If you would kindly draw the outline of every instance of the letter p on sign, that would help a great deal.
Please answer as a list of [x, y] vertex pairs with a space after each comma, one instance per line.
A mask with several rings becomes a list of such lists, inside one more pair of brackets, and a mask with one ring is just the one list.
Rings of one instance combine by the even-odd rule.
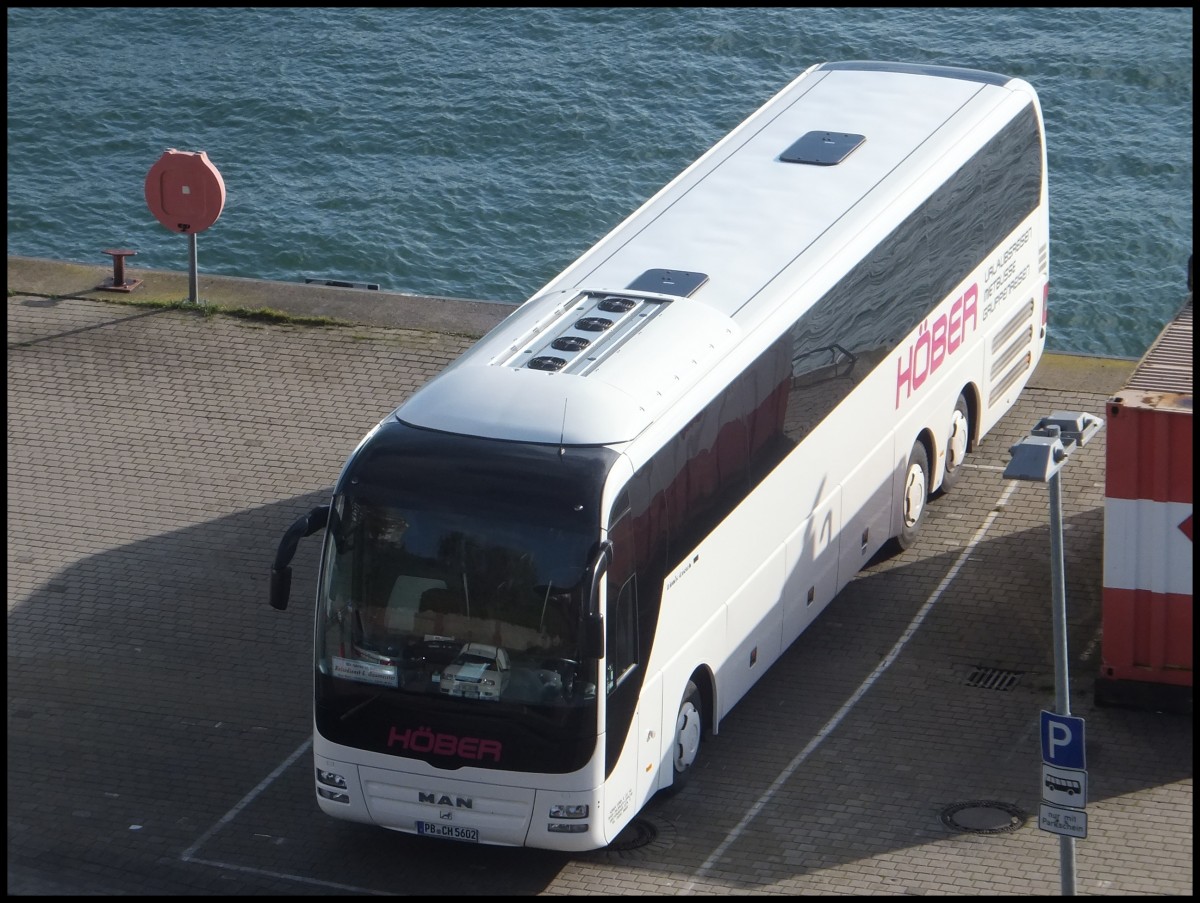
[[1057, 714], [1043, 710], [1041, 714], [1041, 746], [1042, 758], [1045, 763], [1057, 767], [1084, 770], [1085, 764], [1084, 719], [1075, 717]]

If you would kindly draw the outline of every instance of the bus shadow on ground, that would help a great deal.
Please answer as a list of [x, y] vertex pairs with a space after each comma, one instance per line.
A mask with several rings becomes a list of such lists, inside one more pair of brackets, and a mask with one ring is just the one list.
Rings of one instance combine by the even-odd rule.
[[[749, 692], [706, 745], [694, 784], [678, 795], [652, 800], [643, 817], [664, 827], [642, 852], [610, 849], [576, 856], [421, 839], [328, 818], [313, 801], [308, 748], [280, 768], [311, 736], [312, 610], [319, 542], [302, 543], [295, 561], [291, 609], [281, 614], [267, 604], [268, 575], [279, 538], [295, 517], [327, 499], [314, 492], [112, 549], [45, 576], [9, 613], [9, 761], [22, 763], [22, 780], [9, 782], [9, 861], [84, 863], [104, 886], [127, 886], [134, 875], [227, 894], [267, 886], [298, 893], [533, 894], [544, 891], [567, 869], [659, 870], [708, 880], [702, 865], [724, 843], [719, 880], [741, 890], [946, 838], [953, 832], [938, 819], [945, 806], [967, 799], [997, 799], [1036, 811], [1039, 765], [1035, 721], [1054, 700], [1047, 527], [986, 538], [889, 667], [875, 673], [955, 561], [959, 550], [880, 557], [858, 576]], [[1091, 680], [1098, 666], [1100, 510], [1067, 518], [1069, 622], [1074, 713], [1089, 718], [1090, 804], [1191, 778], [1192, 720], [1133, 710], [1098, 709], [1090, 704]], [[970, 685], [970, 674], [982, 666], [1018, 675], [1012, 688], [1001, 694]], [[738, 822], [782, 774], [786, 778], [744, 828]], [[838, 710], [869, 680], [871, 685], [842, 717]], [[193, 850], [186, 875], [180, 880], [180, 855]], [[38, 561], [17, 559], [16, 566], [36, 570]]]
[[[669, 868], [683, 886], [702, 894], [723, 887], [735, 892], [787, 889], [786, 882], [932, 843], [971, 841], [982, 844], [981, 856], [1012, 857], [1053, 839], [1037, 827], [1041, 762], [1037, 724], [1042, 710], [1055, 711], [1048, 526], [985, 537], [933, 606], [920, 613], [962, 551], [879, 554], [781, 657], [722, 722], [720, 735], [708, 738], [694, 782], [676, 797], [658, 797], [642, 812], [649, 832], [660, 839], [647, 854], [598, 851], [587, 858], [636, 870]], [[1096, 831], [1105, 831], [1104, 802], [1190, 780], [1193, 770], [1192, 718], [1168, 713], [1096, 706], [1092, 687], [1099, 670], [1102, 509], [1096, 508], [1065, 519], [1071, 714], [1087, 719], [1088, 801]], [[944, 817], [955, 807], [971, 800], [1000, 804], [1024, 815], [1016, 832], [982, 832], [965, 839]], [[1191, 821], [1191, 794], [1145, 816]], [[1138, 855], [1105, 863], [1115, 887]], [[921, 623], [899, 650], [898, 643], [920, 615]], [[935, 506], [931, 519], [947, 516]]]
[[[180, 881], [180, 855], [192, 849], [184, 874], [195, 874], [194, 889], [236, 894], [241, 887], [303, 893], [538, 893], [552, 880], [566, 857], [534, 851], [476, 847], [465, 862], [462, 847], [335, 820], [320, 812], [313, 797], [310, 748], [272, 779], [273, 773], [312, 736], [313, 604], [320, 544], [315, 538], [301, 544], [294, 565], [290, 610], [281, 613], [268, 606], [269, 573], [279, 539], [296, 517], [329, 498], [326, 493], [312, 493], [163, 534], [89, 557], [61, 570], [37, 576], [36, 588], [21, 599], [10, 581], [8, 682], [10, 762], [21, 762], [21, 780], [9, 783], [9, 863], [42, 872], [49, 861], [73, 865], [99, 887], [137, 887], [159, 875], [167, 885]], [[30, 553], [10, 564], [36, 573], [41, 557]]]

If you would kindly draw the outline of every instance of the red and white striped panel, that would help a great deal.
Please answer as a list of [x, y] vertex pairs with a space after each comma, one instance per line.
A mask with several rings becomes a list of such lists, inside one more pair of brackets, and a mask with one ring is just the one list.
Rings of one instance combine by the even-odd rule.
[[1192, 596], [1192, 521], [1193, 507], [1191, 502], [1163, 502], [1141, 499], [1105, 498], [1105, 536], [1104, 587]]
[[1191, 685], [1193, 648], [1192, 485], [1192, 415], [1130, 406], [1120, 408], [1114, 421], [1110, 407], [1105, 504], [1103, 631], [1102, 657], [1105, 673], [1114, 678]]

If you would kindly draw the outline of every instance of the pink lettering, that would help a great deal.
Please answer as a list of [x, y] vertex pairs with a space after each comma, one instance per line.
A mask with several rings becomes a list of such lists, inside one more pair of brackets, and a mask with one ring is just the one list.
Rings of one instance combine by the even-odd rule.
[[947, 318], [944, 314], [934, 321], [932, 333], [931, 360], [931, 372], [936, 371], [943, 361], [946, 355]]
[[448, 756], [476, 760], [491, 757], [493, 761], [500, 762], [502, 750], [502, 742], [471, 737], [459, 737], [450, 734], [433, 732], [429, 727], [423, 726], [415, 730], [406, 729], [402, 734], [395, 726], [391, 726], [388, 738], [388, 747], [396, 746], [417, 753], [430, 753], [440, 756]]
[[911, 377], [913, 362], [913, 350], [910, 346], [908, 350], [908, 365], [907, 369], [903, 369], [903, 353], [897, 359], [896, 409], [899, 409], [901, 388], [903, 387], [907, 388], [905, 398], [909, 397], [912, 391], [911, 382]]
[[398, 733], [394, 725], [390, 730], [388, 741], [388, 746], [390, 747], [395, 744], [399, 744], [404, 749], [409, 749], [409, 741], [411, 733], [411, 729], [407, 730], [402, 734]]
[[432, 752], [435, 742], [435, 736], [431, 729], [427, 727], [421, 727], [412, 733], [409, 747], [413, 752], [423, 753]]
[[895, 406], [899, 408], [902, 398], [908, 398], [954, 353], [962, 346], [966, 339], [966, 326], [969, 317], [973, 330], [978, 328], [978, 284], [973, 284], [951, 304], [948, 314], [943, 313], [934, 320], [931, 331], [928, 319], [919, 326], [916, 339], [907, 350], [907, 368], [905, 364], [903, 351], [897, 358], [897, 372]]
[[[922, 323], [918, 331], [918, 336], [914, 348], [912, 371], [912, 383], [913, 391], [918, 390], [930, 373], [931, 353], [931, 342], [929, 333], [927, 329], [927, 323]], [[924, 360], [918, 372], [917, 362], [920, 358], [922, 346], [924, 346]]]
[[958, 348], [962, 341], [962, 318], [961, 314], [962, 302], [961, 296], [953, 304], [949, 316], [949, 326], [947, 338], [947, 351], [952, 354]]
[[458, 755], [463, 758], [475, 759], [479, 758], [479, 753], [478, 746], [480, 741], [476, 738], [464, 737], [459, 740], [458, 749]]
[[495, 762], [499, 762], [502, 746], [497, 740], [479, 740], [479, 752], [477, 758], [481, 759], [486, 755], [490, 754]]
[[963, 321], [964, 331], [968, 315], [972, 318], [974, 329], [978, 328], [977, 308], [978, 294], [978, 288], [976, 284], [972, 284], [972, 286], [965, 291], [963, 298], [964, 307], [963, 310]]

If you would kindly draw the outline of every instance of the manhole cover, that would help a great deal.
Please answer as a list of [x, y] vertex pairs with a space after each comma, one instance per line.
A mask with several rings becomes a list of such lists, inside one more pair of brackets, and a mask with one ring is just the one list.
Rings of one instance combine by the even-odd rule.
[[635, 861], [646, 861], [658, 859], [675, 844], [675, 828], [670, 821], [656, 815], [644, 815], [637, 817], [620, 832], [611, 844], [597, 850], [577, 854], [577, 858], [619, 864]]
[[998, 801], [977, 800], [954, 804], [943, 811], [941, 816], [943, 823], [957, 831], [980, 834], [999, 834], [1015, 831], [1025, 823], [1027, 817], [1025, 813], [1014, 805]]
[[616, 852], [625, 852], [638, 849], [647, 845], [654, 841], [658, 835], [657, 829], [647, 820], [636, 818], [620, 832], [613, 842], [608, 845], [609, 849]]

